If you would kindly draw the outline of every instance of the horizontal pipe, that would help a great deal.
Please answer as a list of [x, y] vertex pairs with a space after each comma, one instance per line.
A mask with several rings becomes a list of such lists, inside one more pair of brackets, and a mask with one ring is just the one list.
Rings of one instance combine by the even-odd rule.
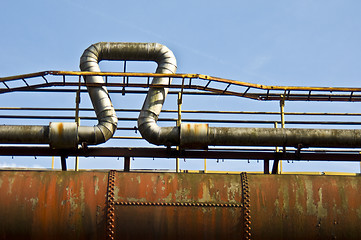
[[[0, 143], [39, 143], [37, 144], [47, 143], [53, 148], [66, 149], [77, 148], [77, 145], [83, 143], [96, 145], [104, 142], [113, 136], [117, 126], [117, 118], [107, 90], [104, 86], [87, 86], [89, 95], [91, 99], [99, 124], [93, 127], [79, 126], [75, 123], [50, 123], [49, 126], [5, 126], [1, 126], [2, 132], [7, 134], [0, 134]], [[98, 63], [102, 60], [108, 60], [112, 57], [107, 55], [107, 51], [103, 48], [104, 43], [99, 43], [91, 46], [83, 52], [80, 62], [80, 68], [84, 71], [89, 71], [100, 72]], [[90, 76], [84, 80], [90, 84], [104, 84], [102, 77], [96, 76]], [[49, 72], [43, 72], [31, 75], [23, 75], [18, 77], [23, 78], [36, 77], [36, 75], [44, 77]], [[2, 81], [10, 81], [10, 78], [6, 78]]]
[[[93, 127], [85, 127], [81, 126], [73, 131], [74, 124], [56, 123], [49, 126], [49, 135], [51, 146], [63, 148], [75, 147], [79, 143], [98, 144], [106, 141], [113, 136], [117, 126], [117, 118], [103, 79], [100, 75], [99, 60], [122, 60], [155, 61], [158, 65], [154, 78], [138, 118], [138, 128], [142, 136], [152, 144], [169, 146], [176, 145], [191, 148], [206, 147], [210, 145], [223, 146], [237, 146], [241, 145], [270, 146], [339, 147], [361, 147], [360, 130], [312, 129], [301, 129], [229, 128], [209, 128], [207, 124], [183, 124], [179, 127], [161, 127], [156, 124], [168, 91], [167, 85], [171, 86], [172, 76], [177, 68], [175, 56], [167, 47], [156, 43], [97, 43], [85, 50], [81, 58], [80, 69], [87, 72], [85, 79], [87, 87], [98, 121], [98, 125]], [[267, 86], [234, 81], [201, 75], [193, 76], [202, 79], [236, 85], [248, 86], [254, 88], [267, 89]], [[313, 88], [317, 91], [337, 91], [336, 88]], [[310, 88], [304, 87], [288, 87], [284, 90], [305, 90]], [[283, 88], [275, 86], [272, 90]], [[220, 89], [212, 89], [216, 92]]]
[[41, 143], [46, 144], [50, 142], [49, 133], [49, 126], [37, 126], [15, 125], [0, 125], [0, 138], [2, 143], [9, 143], [13, 144], [20, 143], [31, 143], [29, 144], [36, 143]]
[[210, 127], [206, 145], [229, 146], [241, 145], [248, 146], [292, 146], [297, 148], [298, 146], [305, 147], [329, 147], [352, 148], [361, 147], [361, 130], [337, 129], [313, 129], [277, 128], [279, 129], [271, 128], [222, 128]]

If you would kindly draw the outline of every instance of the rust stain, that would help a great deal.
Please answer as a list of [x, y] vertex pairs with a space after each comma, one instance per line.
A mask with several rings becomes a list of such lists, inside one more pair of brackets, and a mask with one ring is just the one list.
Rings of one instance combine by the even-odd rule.
[[63, 134], [64, 129], [63, 122], [62, 124], [61, 122], [57, 124], [57, 128], [58, 130], [59, 136], [62, 136]]
[[93, 177], [94, 185], [94, 195], [98, 195], [97, 194], [99, 191], [99, 178], [96, 176]]
[[[241, 179], [240, 175], [212, 174], [194, 174], [115, 172], [115, 201], [125, 201], [143, 203], [138, 205], [118, 205], [115, 209], [116, 237], [122, 236], [126, 239], [167, 239], [171, 238], [186, 239], [192, 238], [221, 239], [239, 239], [241, 235], [242, 219], [240, 208], [222, 207], [226, 204], [238, 204], [242, 203]], [[105, 233], [107, 182], [108, 172], [1, 171], [0, 172], [0, 192], [5, 193], [0, 195], [0, 235], [6, 239], [19, 238], [19, 233], [24, 238], [53, 239], [58, 237], [69, 239], [104, 239]], [[327, 176], [264, 175], [248, 174], [250, 193], [252, 220], [252, 239], [333, 239], [356, 239], [361, 233], [359, 226], [361, 219], [361, 177]], [[189, 205], [180, 207], [184, 202]], [[168, 205], [175, 202], [180, 205]]]

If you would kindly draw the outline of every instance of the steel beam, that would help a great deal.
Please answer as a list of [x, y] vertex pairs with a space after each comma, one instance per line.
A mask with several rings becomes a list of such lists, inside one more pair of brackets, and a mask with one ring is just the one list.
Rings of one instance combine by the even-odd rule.
[[201, 159], [238, 159], [261, 160], [265, 159], [272, 160], [279, 159], [277, 160], [324, 161], [361, 161], [361, 154], [354, 152], [341, 153], [339, 152], [301, 152], [299, 153], [290, 151], [285, 153], [268, 151], [234, 150], [230, 151], [220, 150], [177, 150], [174, 148], [140, 148], [95, 147], [83, 148], [67, 151], [52, 149], [48, 147], [10, 146], [0, 146], [0, 156], [63, 156], [64, 154], [67, 156], [80, 156], [87, 157], [91, 156], [98, 157], [129, 157], [160, 158], [176, 158]]

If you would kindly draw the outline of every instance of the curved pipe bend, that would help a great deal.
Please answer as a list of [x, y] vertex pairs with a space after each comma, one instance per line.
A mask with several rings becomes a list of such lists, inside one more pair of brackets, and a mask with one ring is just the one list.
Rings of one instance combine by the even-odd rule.
[[[210, 145], [223, 146], [268, 146], [339, 147], [361, 147], [361, 130], [313, 129], [281, 129], [259, 128], [234, 128], [208, 127], [208, 124], [183, 124], [179, 127], [161, 127], [157, 125], [157, 120], [168, 92], [168, 88], [150, 88], [145, 100], [138, 119], [138, 128], [142, 136], [149, 142], [158, 145], [163, 145], [167, 146], [178, 145], [185, 148], [205, 148]], [[103, 59], [110, 60], [124, 60], [155, 61], [158, 65], [155, 73], [175, 73], [177, 68], [176, 60], [174, 54], [166, 46], [156, 43], [96, 43], [86, 50], [87, 54], [81, 58], [81, 69], [84, 71], [99, 71], [98, 62]], [[96, 97], [92, 97], [94, 91], [89, 87], [89, 93], [92, 99], [99, 121], [98, 127], [105, 132], [107, 137], [111, 136], [113, 127], [115, 128], [113, 117], [116, 115], [110, 114], [111, 105], [110, 101], [100, 107], [97, 106]], [[166, 77], [155, 77], [152, 82], [154, 84], [170, 84], [173, 79]], [[102, 77], [87, 77], [86, 82], [95, 82], [102, 81]], [[97, 92], [100, 91], [108, 101], [106, 89], [96, 89]], [[109, 112], [100, 111], [97, 109], [109, 109]], [[98, 132], [95, 136], [101, 135]]]
[[[232, 128], [210, 127], [206, 124], [183, 124], [179, 127], [161, 127], [156, 124], [169, 88], [150, 88], [138, 118], [138, 129], [143, 137], [152, 144], [169, 146], [176, 145], [187, 148], [204, 148], [210, 145], [221, 146], [280, 146], [325, 147], [361, 147], [361, 130], [327, 129], [300, 129], [244, 128]], [[77, 147], [78, 143], [96, 144], [103, 143], [113, 136], [117, 126], [117, 117], [106, 87], [88, 87], [88, 91], [98, 119], [98, 125], [92, 127], [78, 126], [74, 123], [52, 123], [48, 126], [14, 126], [0, 125], [0, 143], [49, 143], [51, 147], [60, 149]], [[158, 65], [155, 73], [175, 73], [177, 68], [176, 60], [172, 51], [163, 45], [156, 43], [121, 43], [101, 42], [92, 45], [84, 51], [80, 61], [80, 70], [85, 71], [100, 72], [99, 64], [100, 60], [122, 60], [155, 61]], [[173, 79], [166, 77], [155, 77], [151, 83], [156, 84], [170, 84]], [[99, 76], [85, 76], [86, 83], [104, 83], [103, 78]]]
[[[92, 45], [86, 50], [81, 58], [80, 67], [82, 71], [100, 72], [99, 61], [104, 60], [116, 60], [153, 61], [158, 64], [156, 73], [171, 74], [176, 72], [177, 66], [176, 60], [173, 52], [163, 45], [158, 43], [127, 43], [105, 42], [101, 42]], [[168, 88], [150, 88], [138, 119], [138, 127], [141, 134], [147, 141], [159, 145], [173, 145], [179, 143], [179, 131], [177, 127], [160, 127], [156, 124], [168, 91]], [[96, 139], [104, 139], [106, 140], [112, 136], [116, 128], [116, 116], [108, 94], [105, 88], [100, 88], [88, 87], [88, 91], [98, 118], [99, 123], [96, 127], [103, 130], [98, 131], [94, 130], [94, 135]], [[104, 83], [102, 77], [98, 76], [86, 76], [86, 83]], [[169, 78], [160, 77], [153, 79], [152, 84], [166, 84], [173, 80]], [[79, 138], [83, 135], [79, 128]]]

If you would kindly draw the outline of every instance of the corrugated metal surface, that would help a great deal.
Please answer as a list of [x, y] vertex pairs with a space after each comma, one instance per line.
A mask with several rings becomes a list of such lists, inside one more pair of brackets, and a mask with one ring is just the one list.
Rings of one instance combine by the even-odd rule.
[[[244, 217], [242, 213], [242, 184], [240, 175], [214, 174], [195, 174], [116, 172], [114, 184], [114, 239], [187, 239], [191, 238], [204, 239], [242, 239]], [[66, 172], [38, 171], [0, 171], [0, 239], [22, 239], [26, 238], [43, 239], [102, 239], [106, 238], [108, 172], [94, 171]], [[361, 222], [361, 178], [340, 176], [263, 175], [247, 174], [250, 193], [251, 215], [251, 239], [357, 239], [361, 234], [359, 226]]]

